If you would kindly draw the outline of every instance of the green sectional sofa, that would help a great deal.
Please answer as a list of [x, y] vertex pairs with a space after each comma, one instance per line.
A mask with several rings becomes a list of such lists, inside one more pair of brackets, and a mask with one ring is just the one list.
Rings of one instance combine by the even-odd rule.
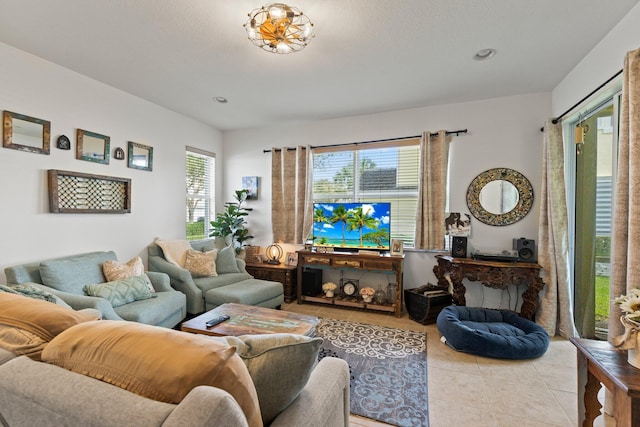
[[5, 273], [8, 284], [35, 283], [44, 290], [57, 296], [74, 309], [94, 308], [100, 311], [104, 319], [113, 320], [128, 320], [146, 324], [171, 328], [181, 322], [186, 316], [186, 296], [170, 287], [169, 277], [165, 274], [156, 272], [146, 272], [155, 291], [152, 298], [137, 300], [115, 307], [105, 298], [86, 295], [83, 289], [86, 285], [92, 285], [106, 282], [101, 265], [108, 260], [118, 260], [113, 250], [104, 252], [92, 252], [24, 264], [5, 268]]

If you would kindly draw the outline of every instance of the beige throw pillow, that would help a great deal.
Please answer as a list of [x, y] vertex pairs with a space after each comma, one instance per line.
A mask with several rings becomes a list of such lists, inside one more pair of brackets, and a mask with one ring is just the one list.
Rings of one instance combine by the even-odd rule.
[[217, 250], [214, 250], [206, 252], [201, 252], [191, 249], [187, 251], [185, 267], [192, 275], [194, 277], [212, 277], [217, 276], [216, 267]]
[[43, 361], [104, 381], [140, 395], [159, 401], [177, 404], [196, 386], [207, 385], [223, 389], [232, 395], [242, 409], [251, 427], [262, 426], [260, 411], [256, 391], [248, 371], [233, 347], [215, 341], [204, 335], [191, 334], [169, 329], [131, 322], [102, 320], [98, 322], [89, 322], [66, 330], [49, 343], [42, 355]]
[[[144, 265], [142, 259], [138, 256], [125, 263], [119, 262], [120, 261], [111, 260], [104, 262], [102, 267], [104, 276], [108, 282], [116, 281], [142, 275], [144, 274]], [[156, 292], [149, 280], [149, 290], [152, 292]]]

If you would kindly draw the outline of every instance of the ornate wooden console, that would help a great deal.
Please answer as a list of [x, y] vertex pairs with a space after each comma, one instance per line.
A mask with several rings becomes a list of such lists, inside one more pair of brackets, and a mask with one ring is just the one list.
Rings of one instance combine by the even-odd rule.
[[452, 286], [452, 294], [453, 302], [457, 305], [466, 305], [465, 293], [466, 289], [462, 283], [464, 278], [470, 281], [480, 281], [484, 285], [496, 289], [504, 289], [510, 285], [526, 284], [527, 288], [522, 296], [523, 300], [520, 312], [522, 317], [532, 320], [539, 306], [538, 294], [545, 284], [539, 276], [539, 271], [542, 267], [538, 263], [503, 262], [476, 260], [468, 258], [459, 258], [437, 254], [436, 258], [439, 263], [432, 269], [438, 280], [438, 286], [448, 286], [449, 282], [446, 276], [448, 276]]

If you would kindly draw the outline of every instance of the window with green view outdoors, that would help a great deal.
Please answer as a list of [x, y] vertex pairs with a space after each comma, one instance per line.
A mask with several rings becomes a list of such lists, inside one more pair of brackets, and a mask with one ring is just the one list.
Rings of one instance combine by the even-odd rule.
[[196, 240], [203, 239], [209, 236], [210, 230], [210, 221], [215, 219], [215, 154], [187, 146], [186, 151], [186, 240]]
[[413, 247], [416, 221], [416, 212], [418, 196], [419, 158], [419, 138], [361, 145], [351, 145], [338, 147], [314, 148], [313, 155], [313, 199], [315, 203], [330, 202], [360, 203], [373, 202], [390, 202], [391, 206], [390, 224], [391, 238], [404, 240], [404, 247]]

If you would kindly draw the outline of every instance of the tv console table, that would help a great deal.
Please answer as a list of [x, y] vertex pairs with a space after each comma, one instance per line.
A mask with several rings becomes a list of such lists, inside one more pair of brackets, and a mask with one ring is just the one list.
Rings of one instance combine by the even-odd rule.
[[[394, 313], [396, 317], [400, 317], [402, 313], [403, 275], [403, 256], [377, 255], [366, 255], [362, 254], [333, 252], [334, 253], [321, 253], [309, 251], [298, 251], [297, 292], [297, 300], [300, 305], [305, 301], [344, 307], [357, 308]], [[306, 267], [317, 269], [348, 270], [354, 270], [385, 274], [393, 274], [397, 285], [395, 298], [394, 302], [385, 304], [365, 303], [359, 295], [348, 297], [337, 292], [336, 296], [329, 298], [321, 294], [313, 296], [303, 295], [302, 290], [303, 272]]]
[[471, 281], [480, 281], [484, 285], [496, 289], [504, 289], [511, 285], [526, 284], [527, 288], [522, 296], [523, 300], [520, 312], [521, 316], [532, 321], [540, 304], [538, 295], [544, 284], [539, 275], [539, 271], [542, 267], [538, 263], [506, 262], [476, 260], [468, 258], [460, 258], [442, 255], [436, 255], [438, 264], [432, 269], [438, 280], [438, 286], [448, 287], [449, 283], [446, 276], [451, 280], [453, 302], [457, 305], [466, 305], [465, 293], [466, 289], [462, 282], [465, 278]]

